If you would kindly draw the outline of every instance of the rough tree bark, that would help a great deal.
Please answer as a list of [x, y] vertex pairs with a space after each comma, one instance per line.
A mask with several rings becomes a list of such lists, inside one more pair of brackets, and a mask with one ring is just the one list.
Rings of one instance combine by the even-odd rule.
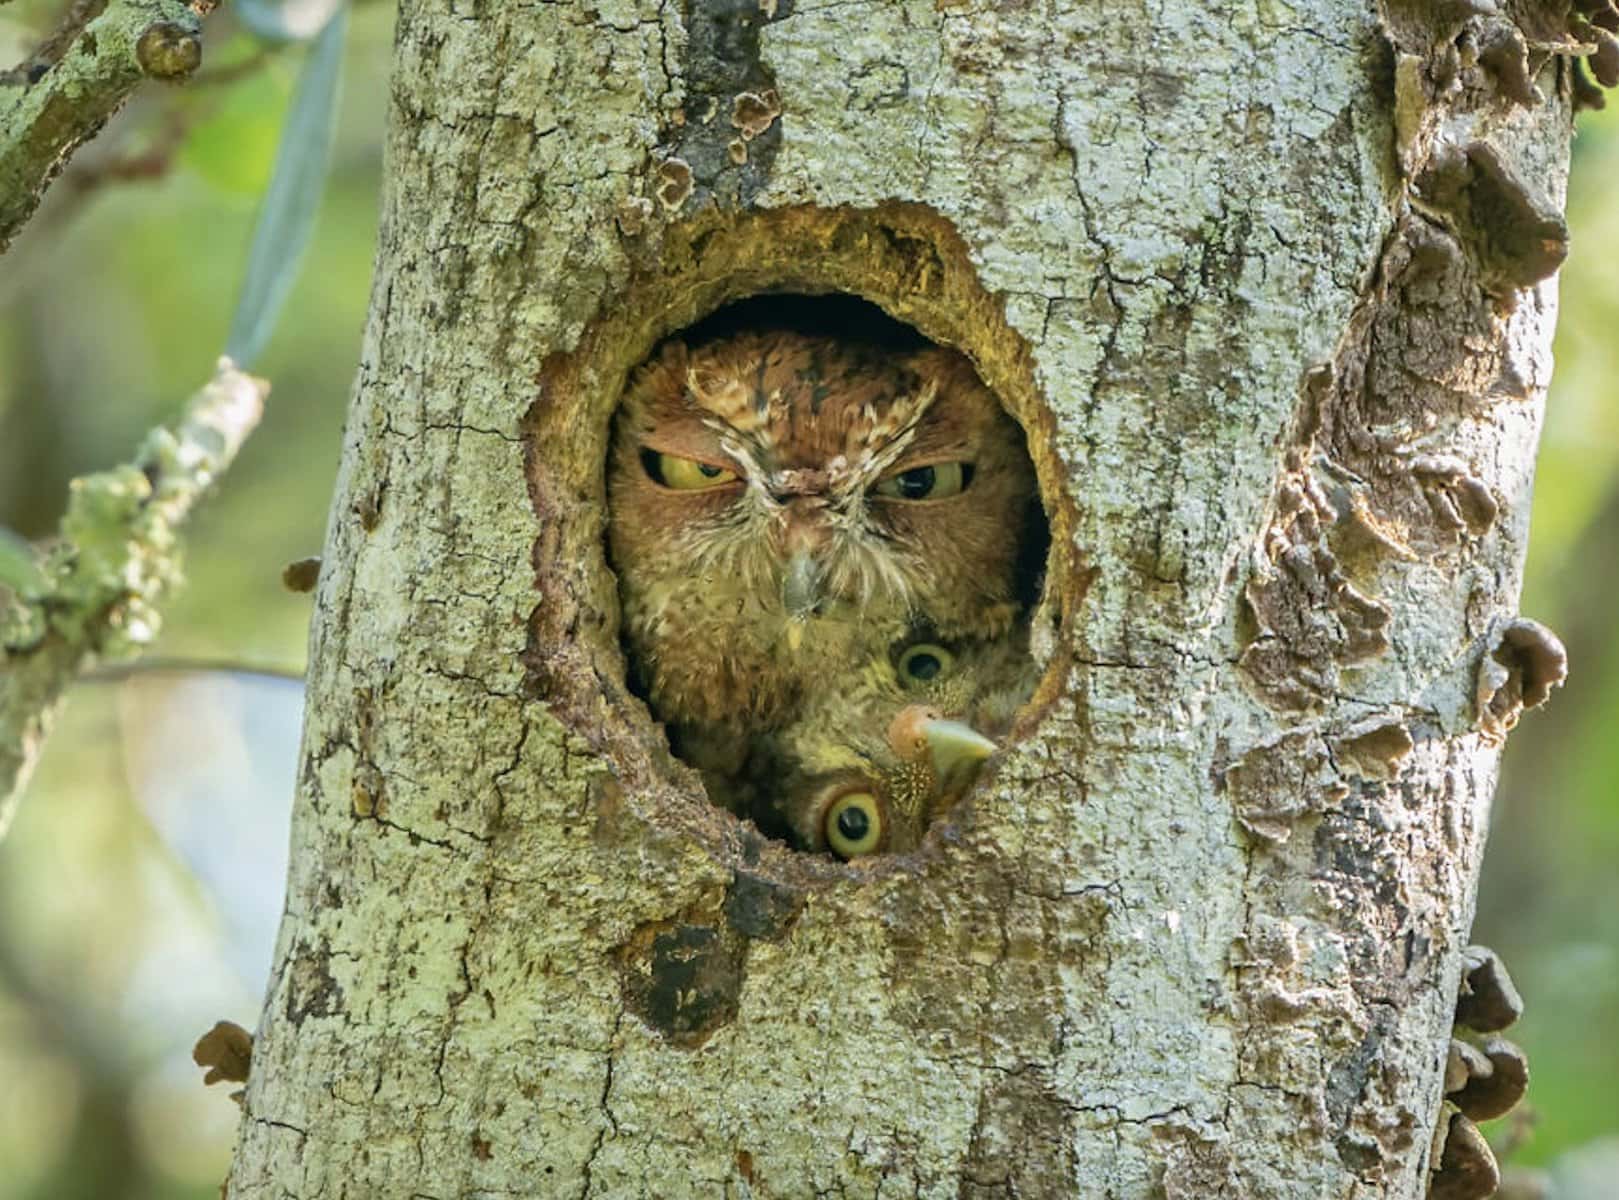
[[[688, 0], [488, 5], [402, 2], [384, 214], [372, 310], [319, 587], [290, 889], [229, 1192], [233, 1196], [756, 1195], [1407, 1197], [1421, 1195], [1501, 735], [1561, 670], [1555, 638], [1515, 617], [1535, 444], [1546, 383], [1575, 75], [1566, 13], [1536, 4], [1062, 5]], [[602, 537], [607, 422], [626, 371], [662, 337], [734, 298], [770, 289], [860, 294], [970, 356], [1028, 431], [1052, 527], [1051, 593], [1035, 632], [1048, 672], [1028, 715], [966, 812], [915, 857], [848, 866], [795, 854], [710, 806], [626, 687]]]

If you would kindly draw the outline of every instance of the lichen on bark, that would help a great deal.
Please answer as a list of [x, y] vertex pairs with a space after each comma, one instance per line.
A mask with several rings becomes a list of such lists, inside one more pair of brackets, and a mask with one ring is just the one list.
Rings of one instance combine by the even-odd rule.
[[68, 685], [92, 662], [131, 657], [155, 638], [161, 625], [160, 604], [181, 579], [179, 527], [234, 457], [261, 417], [268, 385], [221, 358], [210, 381], [191, 397], [175, 422], [150, 431], [130, 462], [73, 480], [58, 536], [41, 549], [35, 582], [19, 591], [0, 591], [0, 767], [0, 836], [4, 835]]

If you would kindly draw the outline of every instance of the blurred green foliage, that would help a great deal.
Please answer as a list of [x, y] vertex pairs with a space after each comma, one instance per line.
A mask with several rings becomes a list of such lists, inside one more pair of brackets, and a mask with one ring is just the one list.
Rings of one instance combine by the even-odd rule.
[[[1508, 745], [1492, 820], [1474, 937], [1501, 952], [1525, 998], [1526, 1016], [1509, 1034], [1529, 1051], [1535, 1129], [1516, 1161], [1543, 1163], [1598, 1137], [1619, 1135], [1619, 739], [1608, 726], [1619, 723], [1619, 338], [1619, 206], [1619, 102], [1580, 117], [1568, 205], [1573, 248], [1560, 276], [1561, 312], [1555, 346], [1556, 365], [1537, 466], [1530, 549], [1522, 611], [1557, 630], [1570, 652], [1570, 679], [1544, 710], [1529, 714]], [[1619, 1197], [1618, 1160], [1603, 1194]]]
[[[189, 127], [179, 157], [180, 164], [219, 192], [256, 200], [266, 188], [289, 93], [286, 70], [279, 68], [252, 72], [215, 102], [197, 101], [198, 107], [206, 106], [205, 115]], [[256, 41], [243, 35], [220, 49], [225, 62], [249, 62], [258, 54]]]
[[[237, 1113], [220, 1088], [204, 1090], [188, 1057], [191, 1041], [221, 1016], [254, 1026], [269, 949], [241, 935], [222, 886], [203, 883], [196, 865], [229, 835], [252, 841], [290, 790], [293, 689], [196, 689], [163, 675], [77, 689], [0, 859], [0, 1199], [212, 1200], [225, 1169]], [[1569, 208], [1575, 246], [1563, 273], [1557, 371], [1543, 439], [1524, 612], [1564, 633], [1574, 661], [1569, 686], [1513, 738], [1500, 789], [1476, 933], [1503, 953], [1529, 1004], [1516, 1036], [1530, 1050], [1536, 1127], [1513, 1161], [1565, 1164], [1563, 1197], [1614, 1195], [1567, 1181], [1612, 1178], [1590, 1143], [1619, 1133], [1619, 742], [1606, 728], [1619, 709], [1619, 269], [1619, 209], [1608, 190], [1619, 177], [1619, 108], [1582, 118]], [[55, 527], [71, 476], [115, 464], [206, 377], [223, 340], [300, 52], [266, 53], [221, 13], [211, 18], [204, 76], [182, 91], [150, 89], [79, 156], [0, 268], [0, 523], [37, 538]], [[355, 13], [332, 178], [305, 270], [258, 371], [274, 382], [266, 417], [222, 488], [189, 527], [189, 586], [172, 606], [157, 654], [298, 669], [302, 663], [310, 600], [279, 587], [281, 565], [319, 552], [365, 311], [376, 221], [391, 10], [375, 5]], [[21, 0], [0, 10], [0, 57], [13, 57], [53, 5]], [[150, 180], [97, 184], [94, 172], [148, 155], [162, 167]], [[153, 799], [154, 780], [189, 780], [178, 798]], [[213, 825], [173, 826], [175, 807], [206, 815]], [[260, 759], [273, 749], [286, 759], [287, 787]]]

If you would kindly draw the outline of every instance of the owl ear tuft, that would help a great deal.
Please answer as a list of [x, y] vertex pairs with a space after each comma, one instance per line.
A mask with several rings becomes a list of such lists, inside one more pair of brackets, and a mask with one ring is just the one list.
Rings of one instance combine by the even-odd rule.
[[769, 415], [768, 403], [755, 403], [755, 399], [763, 399], [739, 375], [721, 363], [688, 366], [686, 377], [686, 390], [691, 399], [701, 408], [719, 418], [734, 429], [744, 432], [756, 431], [767, 422]]

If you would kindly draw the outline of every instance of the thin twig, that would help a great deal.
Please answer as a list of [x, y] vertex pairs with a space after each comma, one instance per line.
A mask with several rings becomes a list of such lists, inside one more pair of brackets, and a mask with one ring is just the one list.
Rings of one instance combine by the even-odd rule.
[[222, 658], [218, 659], [174, 657], [168, 658], [152, 657], [122, 663], [101, 665], [85, 672], [81, 677], [81, 683], [118, 683], [138, 676], [163, 673], [231, 674], [252, 676], [283, 681], [304, 682], [306, 672], [296, 668], [254, 664]]
[[66, 171], [62, 185], [80, 198], [87, 198], [91, 193], [108, 184], [150, 180], [162, 177], [172, 167], [175, 157], [183, 145], [191, 123], [187, 115], [174, 111], [162, 114], [162, 128], [153, 135], [147, 148], [141, 153], [120, 155], [98, 161], [81, 161]]

